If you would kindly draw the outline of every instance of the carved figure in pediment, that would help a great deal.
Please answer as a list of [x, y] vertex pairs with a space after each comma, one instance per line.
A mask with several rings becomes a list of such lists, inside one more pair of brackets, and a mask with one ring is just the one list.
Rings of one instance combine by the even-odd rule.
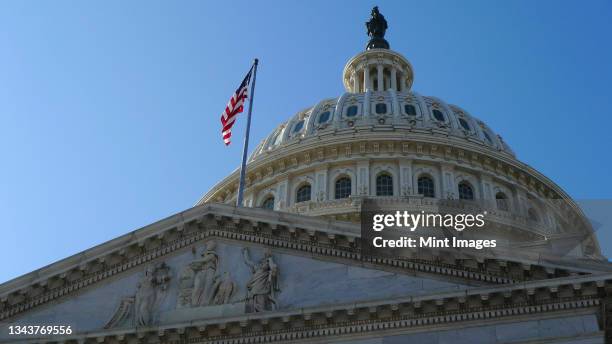
[[237, 289], [235, 284], [232, 280], [229, 272], [224, 272], [224, 274], [218, 277], [215, 283], [214, 293], [214, 297], [213, 304], [218, 305], [226, 304], [230, 303], [231, 298], [235, 293]]
[[177, 303], [178, 308], [190, 307], [194, 281], [195, 271], [189, 265], [184, 267], [181, 271], [179, 275], [179, 293]]
[[219, 258], [216, 252], [216, 242], [212, 241], [207, 244], [206, 250], [201, 255], [202, 258], [191, 263], [190, 266], [196, 272], [194, 278], [191, 300], [191, 305], [195, 307], [200, 306], [204, 306], [212, 304], [214, 293], [214, 286]]
[[134, 296], [124, 297], [110, 319], [104, 327], [106, 329], [124, 326], [147, 326], [152, 324], [156, 310], [165, 298], [171, 277], [170, 268], [164, 263], [154, 265], [150, 265], [145, 268], [144, 276], [140, 280], [137, 286], [137, 290]]
[[159, 305], [165, 296], [170, 278], [170, 268], [164, 263], [157, 265], [150, 265], [146, 267], [144, 277], [140, 280], [135, 297], [135, 322], [137, 326], [146, 326], [152, 324], [153, 315], [154, 311]]
[[243, 248], [242, 251], [245, 264], [251, 269], [252, 275], [247, 284], [247, 297], [246, 312], [260, 312], [270, 310], [275, 310], [278, 306], [276, 298], [276, 293], [280, 292], [279, 283], [278, 284], [279, 271], [278, 267], [274, 261], [270, 250], [266, 250], [264, 256], [259, 262], [255, 263], [250, 260], [249, 253], [247, 248]]

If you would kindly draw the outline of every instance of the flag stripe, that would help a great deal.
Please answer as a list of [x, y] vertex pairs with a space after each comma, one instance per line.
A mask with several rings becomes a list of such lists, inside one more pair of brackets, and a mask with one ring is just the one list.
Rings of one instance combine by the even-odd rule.
[[248, 87], [252, 71], [252, 67], [234, 94], [232, 95], [221, 116], [222, 133], [222, 137], [226, 145], [231, 144], [231, 130], [236, 120], [238, 114], [242, 113], [244, 109], [244, 102], [248, 97]]

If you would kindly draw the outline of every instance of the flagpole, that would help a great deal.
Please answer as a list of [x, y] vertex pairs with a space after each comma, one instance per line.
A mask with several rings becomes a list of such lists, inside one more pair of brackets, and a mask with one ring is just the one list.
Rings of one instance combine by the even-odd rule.
[[238, 192], [236, 204], [237, 207], [241, 207], [243, 199], [244, 183], [246, 168], [247, 156], [249, 139], [251, 119], [251, 115], [253, 106], [255, 84], [256, 80], [256, 76], [258, 63], [258, 59], [255, 57], [253, 65], [253, 77], [251, 85], [251, 90], [249, 96], [249, 106], [247, 118], [246, 130], [243, 148], [243, 153], [241, 166], [240, 171], [240, 176]]

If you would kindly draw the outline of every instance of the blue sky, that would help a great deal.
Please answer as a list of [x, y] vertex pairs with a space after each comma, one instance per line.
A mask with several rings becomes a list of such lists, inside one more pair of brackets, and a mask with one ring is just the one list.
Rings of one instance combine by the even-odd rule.
[[[252, 133], [252, 147], [286, 118], [324, 98], [342, 94], [341, 71], [348, 58], [363, 50], [367, 40], [364, 25], [372, 5], [378, 4], [389, 23], [387, 38], [392, 48], [408, 57], [415, 70], [414, 90], [461, 106], [486, 122], [512, 146], [519, 158], [551, 178], [576, 199], [611, 199], [612, 193], [610, 148], [612, 60], [612, 2], [603, 0], [577, 1], [310, 1], [306, 2], [202, 1], [0, 1], [0, 229], [4, 243], [0, 255], [0, 282], [26, 273], [192, 206], [204, 192], [239, 165], [244, 120], [235, 127], [235, 144], [226, 149], [219, 135], [219, 114], [256, 56], [260, 58]], [[606, 254], [612, 254], [612, 235], [599, 231]]]

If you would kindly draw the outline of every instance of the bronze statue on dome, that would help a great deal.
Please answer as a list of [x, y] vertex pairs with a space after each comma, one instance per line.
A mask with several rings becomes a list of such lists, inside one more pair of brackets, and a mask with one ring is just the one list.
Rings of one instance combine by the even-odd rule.
[[366, 22], [367, 34], [371, 38], [367, 45], [366, 50], [375, 49], [389, 49], [389, 44], [384, 38], [385, 32], [388, 27], [387, 22], [384, 17], [379, 11], [377, 5], [372, 9], [370, 21]]

